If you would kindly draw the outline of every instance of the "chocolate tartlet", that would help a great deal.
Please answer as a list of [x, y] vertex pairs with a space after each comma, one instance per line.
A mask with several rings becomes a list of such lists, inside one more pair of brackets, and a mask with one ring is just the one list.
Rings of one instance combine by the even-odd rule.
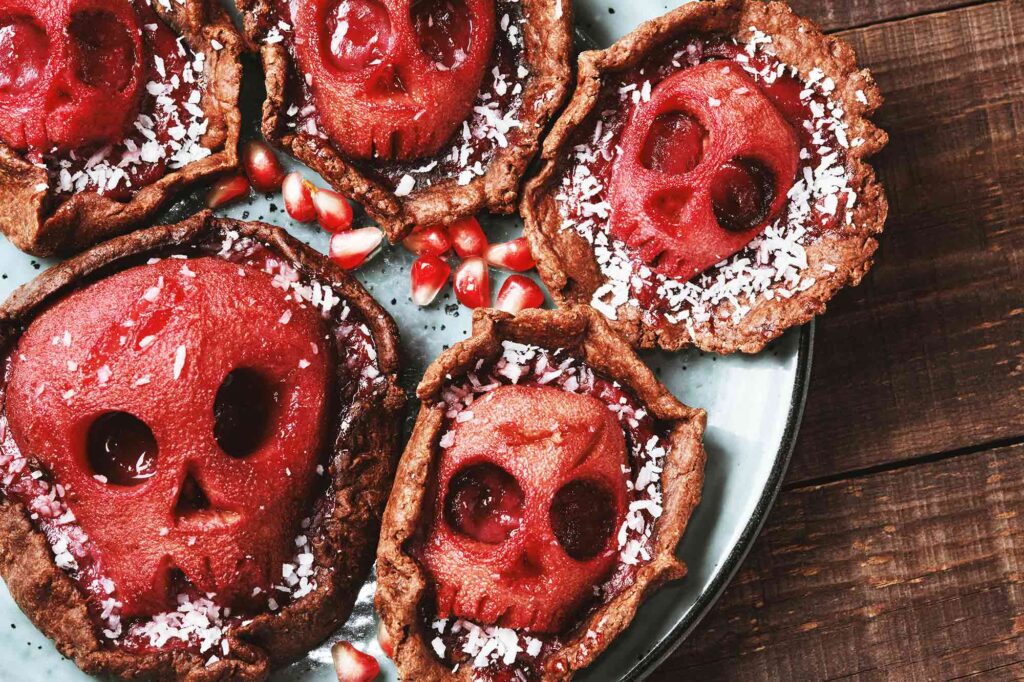
[[177, 225], [148, 229], [106, 243], [48, 271], [15, 293], [0, 310], [0, 572], [16, 602], [62, 653], [87, 672], [134, 679], [261, 680], [273, 669], [306, 653], [345, 621], [373, 561], [379, 524], [393, 473], [404, 395], [398, 387], [397, 333], [393, 321], [353, 278], [276, 228], [200, 215]]
[[142, 225], [181, 189], [237, 166], [241, 39], [218, 0], [178, 0], [169, 3], [146, 0], [46, 0], [35, 3], [0, 0], [0, 115], [0, 228], [18, 248], [37, 256], [67, 255]]
[[757, 352], [788, 328], [811, 320], [840, 288], [858, 283], [870, 267], [888, 209], [884, 193], [866, 159], [884, 147], [888, 137], [868, 120], [882, 100], [870, 73], [857, 68], [854, 52], [843, 40], [825, 35], [812, 23], [795, 15], [785, 3], [754, 0], [716, 0], [690, 3], [643, 25], [608, 49], [581, 54], [577, 92], [545, 142], [542, 169], [525, 188], [522, 212], [542, 277], [559, 305], [590, 303], [608, 317], [617, 331], [637, 347], [674, 350], [691, 345], [713, 352]]
[[401, 462], [384, 519], [378, 558], [377, 608], [394, 647], [394, 659], [404, 680], [564, 680], [588, 665], [631, 623], [641, 602], [666, 581], [683, 577], [686, 568], [674, 553], [702, 491], [705, 456], [702, 444], [706, 413], [685, 406], [672, 397], [598, 313], [587, 306], [558, 311], [526, 311], [515, 317], [494, 311], [477, 311], [472, 337], [445, 352], [431, 365], [417, 391], [423, 405]]
[[541, 133], [566, 96], [571, 76], [571, 5], [565, 0], [345, 0], [241, 0], [247, 36], [260, 50], [267, 77], [262, 128], [266, 138], [324, 176], [337, 189], [361, 203], [395, 243], [417, 225], [447, 223], [484, 211], [514, 213], [525, 168], [538, 149]]

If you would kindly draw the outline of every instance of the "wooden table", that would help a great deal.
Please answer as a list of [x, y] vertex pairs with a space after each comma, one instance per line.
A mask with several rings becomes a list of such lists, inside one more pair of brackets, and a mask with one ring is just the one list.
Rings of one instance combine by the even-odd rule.
[[812, 680], [846, 678], [915, 680], [1024, 678], [1024, 0], [792, 0], [798, 10], [851, 42], [875, 75], [887, 100], [877, 119], [893, 141], [875, 163], [888, 192], [891, 211], [876, 267], [860, 287], [840, 294], [818, 324], [812, 383], [801, 433], [787, 482], [760, 538], [724, 597], [652, 680]]

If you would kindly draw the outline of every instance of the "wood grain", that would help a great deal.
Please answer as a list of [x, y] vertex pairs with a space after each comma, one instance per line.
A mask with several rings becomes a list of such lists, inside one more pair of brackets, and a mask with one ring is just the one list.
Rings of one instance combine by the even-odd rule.
[[805, 480], [919, 456], [1024, 437], [1024, 200], [1024, 2], [1008, 0], [876, 26], [843, 34], [857, 49], [863, 63], [871, 67], [887, 99], [877, 121], [890, 132], [892, 142], [875, 163], [889, 193], [892, 208], [877, 266], [861, 287], [842, 293], [819, 323], [811, 389], [790, 481]]
[[906, 680], [949, 679], [986, 672], [985, 680], [1024, 674], [1024, 523], [1024, 444], [790, 492], [782, 496], [746, 565], [696, 632], [654, 676], [653, 680], [818, 680], [851, 677]]
[[813, 19], [826, 30], [831, 31], [863, 26], [974, 4], [978, 0], [791, 0], [790, 4], [800, 13]]

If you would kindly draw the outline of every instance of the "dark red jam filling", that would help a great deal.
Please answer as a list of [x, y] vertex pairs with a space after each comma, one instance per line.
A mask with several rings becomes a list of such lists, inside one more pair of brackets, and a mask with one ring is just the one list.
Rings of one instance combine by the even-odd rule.
[[[797, 137], [800, 153], [795, 178], [802, 179], [821, 164], [825, 155], [838, 155], [838, 164], [847, 167], [846, 141], [841, 141], [832, 129], [815, 126], [815, 119], [829, 114], [827, 97], [819, 87], [810, 88], [775, 57], [760, 48], [752, 55], [730, 37], [688, 35], [673, 41], [651, 54], [642, 64], [626, 72], [607, 75], [591, 116], [581, 124], [568, 147], [596, 151], [585, 160], [570, 156], [561, 168], [560, 180], [568, 184], [582, 163], [603, 189], [585, 202], [564, 201], [565, 220], [572, 225], [595, 221], [603, 231], [607, 220], [593, 214], [592, 203], [608, 201], [615, 171], [620, 164], [619, 152], [626, 125], [638, 103], [670, 76], [708, 62], [721, 62], [742, 67], [785, 119]], [[739, 158], [724, 165], [709, 187], [715, 218], [725, 231], [742, 232], [764, 220], [770, 204], [779, 197], [772, 188], [773, 174], [760, 164]], [[683, 113], [659, 117], [651, 127], [640, 158], [646, 168], [671, 173], [690, 172], [707, 153], [707, 133], [700, 121]], [[842, 189], [837, 197], [839, 209], [830, 213], [815, 204], [803, 222], [807, 240], [841, 228], [848, 196]], [[630, 290], [638, 308], [656, 316], [671, 312], [673, 305], [659, 292], [656, 280], [646, 277], [640, 291]], [[669, 191], [657, 205], [644, 207], [660, 215], [682, 216], [689, 197]], [[637, 263], [649, 262], [656, 272], [661, 263], [644, 250], [652, 248], [645, 238], [621, 242]], [[712, 282], [721, 268], [713, 264], [702, 272]], [[787, 208], [783, 208], [780, 219], [785, 220]], [[681, 282], [692, 276], [679, 276]]]
[[[52, 115], [85, 132], [62, 135], [72, 141], [87, 133], [95, 139], [97, 127], [105, 138], [61, 149], [50, 143], [33, 144], [41, 139], [37, 134], [22, 150], [27, 160], [47, 170], [53, 191], [49, 197], [51, 211], [73, 194], [84, 191], [95, 192], [119, 201], [129, 201], [139, 190], [190, 161], [208, 154], [198, 143], [206, 129], [200, 103], [205, 79], [202, 53], [195, 53], [173, 29], [161, 20], [147, 0], [131, 0], [126, 11], [135, 13], [141, 32], [141, 64], [135, 64], [135, 53], [122, 44], [121, 27], [111, 28], [112, 17], [97, 12], [77, 14], [68, 29], [69, 59], [86, 95], [94, 88], [105, 88], [115, 95], [94, 101], [82, 95]], [[20, 91], [37, 86], [51, 49], [43, 33], [42, 42], [23, 36], [35, 22], [13, 14], [0, 18], [0, 109], [4, 109], [4, 100], [15, 119]], [[137, 68], [137, 94], [130, 106], [116, 100], [123, 87], [133, 87], [124, 82]], [[123, 119], [113, 128], [108, 120], [114, 112]], [[4, 134], [5, 143], [14, 144], [16, 139]]]
[[[540, 679], [545, 658], [563, 647], [566, 640], [581, 630], [597, 609], [634, 584], [638, 569], [650, 558], [652, 535], [661, 511], [647, 513], [645, 505], [636, 502], [661, 501], [661, 477], [669, 426], [653, 417], [630, 391], [612, 379], [602, 376], [566, 351], [515, 345], [496, 361], [482, 362], [469, 376], [450, 382], [442, 395], [449, 410], [439, 448], [457, 448], [461, 424], [475, 419], [485, 397], [502, 388], [512, 386], [549, 391], [556, 390], [591, 397], [614, 415], [613, 424], [620, 429], [625, 445], [625, 465], [617, 465], [625, 485], [626, 523], [616, 512], [615, 495], [596, 471], [577, 476], [540, 469], [521, 471], [519, 478], [500, 465], [500, 452], [485, 461], [473, 456], [450, 477], [446, 497], [440, 502], [445, 523], [457, 533], [493, 546], [498, 553], [518, 533], [534, 533], [524, 520], [547, 514], [554, 537], [569, 561], [584, 566], [609, 549], [614, 561], [601, 572], [555, 633], [505, 627], [516, 609], [505, 610], [501, 618], [480, 622], [439, 613], [438, 603], [448, 578], [435, 578], [434, 592], [421, 604], [421, 636], [448, 667], [471, 666], [484, 678], [498, 681]], [[536, 477], [556, 481], [545, 511], [533, 509], [525, 502]], [[415, 542], [411, 551], [424, 566], [437, 565], [428, 545], [437, 534], [432, 524]], [[518, 638], [519, 652], [509, 657], [502, 648], [487, 653], [486, 642], [495, 637]], [[503, 604], [500, 584], [485, 588], [490, 596], [480, 601], [485, 612], [492, 603]], [[531, 579], [530, 564], [536, 571], [545, 570], [527, 560], [522, 577]], [[599, 625], [585, 635], [596, 643], [602, 638]], [[581, 434], [553, 435], [559, 445]], [[566, 582], [572, 582], [573, 566], [562, 566]], [[428, 508], [439, 504], [434, 490]], [[563, 585], [555, 584], [551, 590], [556, 598]], [[587, 428], [588, 438], [598, 438]]]
[[[2, 352], [4, 373], [0, 386], [0, 492], [24, 506], [36, 528], [47, 536], [58, 566], [65, 570], [82, 591], [101, 638], [111, 646], [141, 652], [182, 648], [222, 657], [227, 630], [259, 613], [276, 610], [315, 588], [316, 568], [310, 546], [332, 508], [333, 488], [328, 469], [335, 438], [344, 439], [357, 415], [343, 408], [370, 400], [378, 372], [372, 335], [360, 314], [317, 283], [303, 281], [274, 251], [252, 240], [228, 238], [225, 242], [210, 242], [155, 255], [184, 267], [210, 257], [237, 264], [239, 277], [272, 276], [281, 297], [291, 296], [285, 310], [313, 308], [324, 323], [324, 346], [333, 350], [334, 359], [324, 413], [331, 416], [313, 476], [310, 507], [304, 512], [294, 545], [288, 537], [290, 570], [275, 566], [269, 584], [226, 598], [199, 588], [181, 570], [172, 568], [166, 576], [167, 601], [151, 613], [121, 616], [120, 589], [104, 571], [105, 555], [77, 522], [74, 510], [77, 492], [64, 486], [38, 456], [23, 454], [9, 424], [8, 391], [23, 329]], [[149, 425], [126, 411], [102, 413], [83, 434], [88, 471], [103, 484], [126, 490], [153, 477], [161, 463], [159, 445]], [[242, 368], [231, 372], [218, 389], [214, 403], [213, 434], [218, 446], [231, 458], [245, 459], [268, 435], [266, 413], [276, 409], [276, 390], [259, 373]], [[187, 479], [181, 487], [174, 513], [199, 531], [235, 521], [231, 512], [220, 511], [198, 480]], [[153, 614], [169, 613], [178, 623], [186, 610], [197, 610], [211, 621], [208, 628], [183, 628], [181, 636], [167, 635], [168, 629], [154, 626]], [[93, 372], [103, 381], [103, 366], [81, 370]], [[141, 325], [159, 324], [157, 319], [139, 319]], [[64, 338], [55, 337], [54, 346], [66, 343]], [[117, 340], [107, 353], [116, 353]], [[255, 579], [251, 574], [238, 580]]]
[[[523, 97], [529, 73], [523, 47], [523, 10], [519, 2], [497, 0], [494, 4], [497, 22], [492, 54], [471, 113], [439, 152], [413, 160], [349, 160], [367, 177], [394, 190], [400, 188], [406, 175], [414, 180], [413, 192], [453, 178], [463, 185], [484, 173], [493, 157], [501, 148], [516, 144], [521, 130], [517, 120], [524, 104]], [[272, 5], [273, 11], [262, 17], [258, 30], [265, 42], [282, 42], [290, 51], [293, 66], [287, 74], [283, 122], [278, 134], [301, 133], [319, 137], [345, 157], [339, 147], [330, 140], [305, 75], [301, 72], [295, 52], [293, 29], [295, 22], [288, 0], [276, 0]], [[423, 47], [442, 61], [455, 50], [459, 37], [433, 36]], [[366, 36], [355, 36], [356, 44], [348, 52], [359, 50], [358, 59], [381, 58], [376, 41]], [[432, 0], [413, 5], [431, 6], [431, 12], [420, 11], [417, 16], [464, 11], [458, 2]]]

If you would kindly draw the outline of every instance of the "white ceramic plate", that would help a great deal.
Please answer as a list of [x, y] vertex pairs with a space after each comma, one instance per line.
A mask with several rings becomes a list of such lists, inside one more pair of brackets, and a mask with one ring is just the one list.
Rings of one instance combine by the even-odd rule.
[[[693, 517], [679, 550], [690, 570], [686, 578], [661, 590], [642, 607], [632, 627], [617, 640], [600, 660], [578, 680], [637, 680], [653, 670], [694, 627], [732, 577], [760, 529], [782, 480], [799, 424], [809, 372], [813, 331], [811, 325], [788, 333], [758, 356], [719, 357], [695, 352], [645, 354], [645, 358], [668, 388], [688, 405], [706, 408], [710, 418], [705, 442], [709, 454], [703, 500]], [[408, 270], [413, 258], [401, 248], [392, 248], [357, 274], [397, 321], [403, 341], [404, 383], [411, 390], [439, 351], [468, 335], [471, 315], [455, 303], [450, 287], [431, 308], [419, 309], [409, 299]], [[15, 605], [5, 587], [0, 587], [0, 680], [46, 679], [55, 682], [89, 679], [72, 663], [62, 657]], [[300, 661], [275, 675], [274, 680], [335, 681], [329, 647], [334, 641], [346, 639], [386, 661], [375, 641], [376, 618], [372, 608], [373, 581], [365, 585], [351, 619], [332, 639]], [[668, 9], [659, 2], [630, 0], [576, 0], [577, 27], [598, 45], [607, 45], [643, 21]], [[316, 229], [292, 223], [278, 202], [259, 198], [247, 205], [235, 205], [225, 215], [277, 224], [322, 251], [326, 250], [327, 236]], [[0, 236], [0, 301], [53, 263], [23, 255]], [[493, 241], [518, 236], [522, 227], [518, 219], [483, 220]], [[163, 222], [177, 221], [201, 207], [201, 192], [182, 200], [168, 211]], [[253, 129], [259, 102], [246, 101], [249, 125]], [[385, 662], [383, 679], [397, 680], [395, 669]], [[504, 276], [495, 273], [495, 292]], [[249, 70], [250, 86], [260, 76]]]

